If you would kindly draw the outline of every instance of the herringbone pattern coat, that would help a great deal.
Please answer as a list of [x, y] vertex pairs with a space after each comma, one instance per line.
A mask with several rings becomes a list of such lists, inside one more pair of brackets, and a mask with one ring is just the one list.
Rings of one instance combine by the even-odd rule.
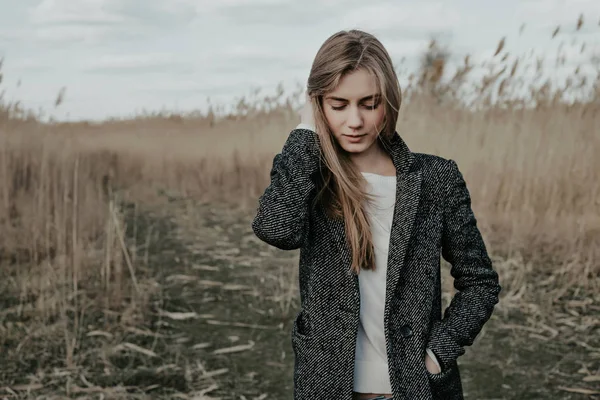
[[[457, 360], [473, 342], [492, 313], [501, 289], [471, 208], [470, 194], [455, 161], [432, 155], [411, 152], [396, 131], [389, 150], [397, 171], [397, 199], [394, 211], [389, 249], [384, 317], [386, 345], [394, 400], [463, 399], [463, 390]], [[294, 321], [291, 340], [295, 356], [294, 373], [294, 400], [351, 400], [353, 388], [353, 373], [360, 304], [358, 276], [349, 272], [350, 254], [345, 238], [344, 221], [328, 218], [321, 205], [311, 206], [322, 164], [317, 134], [311, 130], [293, 129], [279, 154], [275, 155], [270, 175], [271, 182], [259, 199], [257, 212], [252, 222], [253, 232], [263, 241], [282, 250], [300, 249], [299, 278], [301, 309]], [[441, 317], [440, 254], [451, 264], [451, 271], [457, 291]], [[425, 350], [428, 346], [433, 351], [441, 365], [442, 373], [432, 375], [425, 367]]]

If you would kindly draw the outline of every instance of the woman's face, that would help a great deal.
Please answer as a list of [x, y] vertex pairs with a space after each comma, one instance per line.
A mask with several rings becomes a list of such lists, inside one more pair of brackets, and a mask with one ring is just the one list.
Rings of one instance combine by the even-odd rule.
[[326, 120], [337, 141], [343, 149], [350, 153], [362, 153], [370, 149], [374, 150], [370, 147], [376, 144], [378, 134], [382, 127], [385, 111], [375, 78], [371, 76], [365, 70], [361, 69], [344, 76], [335, 90], [325, 95], [323, 99], [323, 107]]

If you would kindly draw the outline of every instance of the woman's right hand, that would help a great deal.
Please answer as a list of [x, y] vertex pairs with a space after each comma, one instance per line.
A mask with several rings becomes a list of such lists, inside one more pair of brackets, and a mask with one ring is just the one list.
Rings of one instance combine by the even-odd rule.
[[312, 103], [310, 97], [306, 91], [305, 94], [305, 102], [300, 114], [301, 123], [307, 124], [313, 126], [315, 125], [313, 111]]

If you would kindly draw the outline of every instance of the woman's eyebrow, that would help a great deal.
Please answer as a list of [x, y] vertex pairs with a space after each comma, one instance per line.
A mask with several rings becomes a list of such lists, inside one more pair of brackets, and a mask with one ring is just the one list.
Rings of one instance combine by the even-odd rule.
[[[374, 98], [378, 98], [381, 96], [378, 94], [374, 94], [367, 96], [360, 99], [359, 101], [360, 101], [370, 100]], [[326, 96], [325, 100], [329, 99], [331, 100], [342, 101], [348, 101], [348, 100], [343, 98], [332, 96]]]

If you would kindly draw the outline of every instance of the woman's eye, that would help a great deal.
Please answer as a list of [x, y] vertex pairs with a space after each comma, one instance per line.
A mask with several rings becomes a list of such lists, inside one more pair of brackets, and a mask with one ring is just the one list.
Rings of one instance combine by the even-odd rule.
[[[364, 105], [365, 108], [369, 110], [373, 110], [377, 108], [378, 106], [378, 104], [374, 104], [370, 105]], [[332, 106], [332, 109], [335, 110], [341, 110], [346, 106], [344, 105], [345, 106], [340, 106], [338, 107]]]

